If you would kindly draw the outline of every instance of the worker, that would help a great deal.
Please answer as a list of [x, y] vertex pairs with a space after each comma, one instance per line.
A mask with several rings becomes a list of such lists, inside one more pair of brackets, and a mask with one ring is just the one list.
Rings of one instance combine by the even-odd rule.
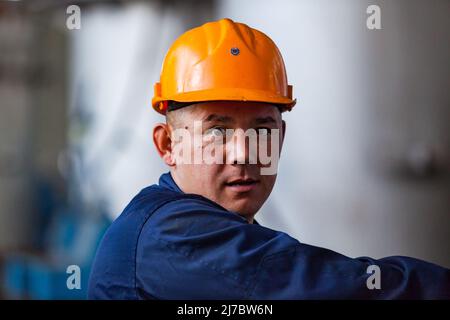
[[[418, 259], [395, 256], [376, 260], [368, 257], [351, 258], [329, 250], [301, 243], [287, 234], [261, 225], [253, 218], [269, 196], [276, 180], [277, 156], [281, 150], [287, 128], [281, 113], [291, 110], [295, 104], [292, 87], [288, 83], [283, 59], [274, 42], [264, 33], [229, 19], [221, 19], [187, 31], [174, 42], [164, 60], [159, 81], [154, 86], [153, 108], [165, 117], [166, 122], [154, 125], [153, 139], [157, 152], [170, 170], [161, 176], [158, 183], [145, 188], [135, 196], [109, 228], [98, 249], [89, 280], [88, 299], [389, 299], [450, 299], [450, 270]], [[269, 162], [259, 150], [270, 151]], [[257, 151], [249, 142], [256, 140]]]

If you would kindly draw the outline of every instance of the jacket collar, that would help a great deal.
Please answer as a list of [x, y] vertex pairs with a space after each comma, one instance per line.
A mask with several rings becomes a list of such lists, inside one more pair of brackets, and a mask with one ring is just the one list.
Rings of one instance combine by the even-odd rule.
[[175, 182], [170, 172], [168, 172], [161, 175], [159, 181], [159, 185], [166, 188], [179, 193], [184, 193], [178, 186]]
[[[159, 181], [159, 185], [163, 187], [179, 193], [184, 193], [175, 182], [170, 172], [168, 172], [161, 175]], [[259, 224], [254, 218], [253, 220], [253, 224], [259, 225]], [[244, 217], [240, 217], [246, 222], [247, 221]]]

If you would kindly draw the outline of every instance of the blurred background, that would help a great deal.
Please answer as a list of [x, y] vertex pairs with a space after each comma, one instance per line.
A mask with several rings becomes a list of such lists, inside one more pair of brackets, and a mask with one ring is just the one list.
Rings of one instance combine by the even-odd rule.
[[[209, 21], [227, 17], [265, 32], [276, 42], [284, 57], [289, 79], [298, 102], [293, 111], [284, 115], [287, 131], [277, 183], [271, 196], [256, 218], [263, 225], [286, 232], [305, 243], [326, 247], [352, 257], [367, 256], [378, 258], [391, 255], [407, 255], [450, 267], [450, 0], [333, 0], [97, 1], [30, 0], [26, 1], [0, 1], [0, 297], [10, 299], [81, 299], [85, 297], [90, 266], [97, 246], [106, 228], [136, 193], [146, 186], [156, 182], [161, 173], [167, 171], [154, 150], [151, 138], [152, 124], [165, 119], [151, 109], [153, 83], [158, 80], [163, 58], [171, 43], [186, 30]], [[366, 25], [368, 5], [378, 5], [381, 10], [381, 30], [369, 30]], [[81, 272], [81, 289], [68, 290], [68, 265], [79, 265]], [[81, 10], [81, 29], [69, 29], [67, 7], [77, 4]]]

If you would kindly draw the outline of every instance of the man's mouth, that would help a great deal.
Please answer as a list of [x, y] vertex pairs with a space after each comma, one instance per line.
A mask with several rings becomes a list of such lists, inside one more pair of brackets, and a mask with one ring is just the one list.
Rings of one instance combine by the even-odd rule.
[[239, 178], [241, 179], [236, 179], [226, 183], [224, 184], [232, 190], [238, 192], [247, 192], [252, 190], [256, 187], [259, 182], [260, 181], [250, 178], [244, 178], [246, 179]]

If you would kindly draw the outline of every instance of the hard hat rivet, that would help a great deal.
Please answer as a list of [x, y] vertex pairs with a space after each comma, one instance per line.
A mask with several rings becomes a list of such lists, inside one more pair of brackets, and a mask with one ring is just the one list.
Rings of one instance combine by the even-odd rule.
[[234, 47], [230, 49], [231, 53], [231, 54], [237, 56], [235, 55], [239, 55], [240, 51], [239, 48], [235, 47]]

